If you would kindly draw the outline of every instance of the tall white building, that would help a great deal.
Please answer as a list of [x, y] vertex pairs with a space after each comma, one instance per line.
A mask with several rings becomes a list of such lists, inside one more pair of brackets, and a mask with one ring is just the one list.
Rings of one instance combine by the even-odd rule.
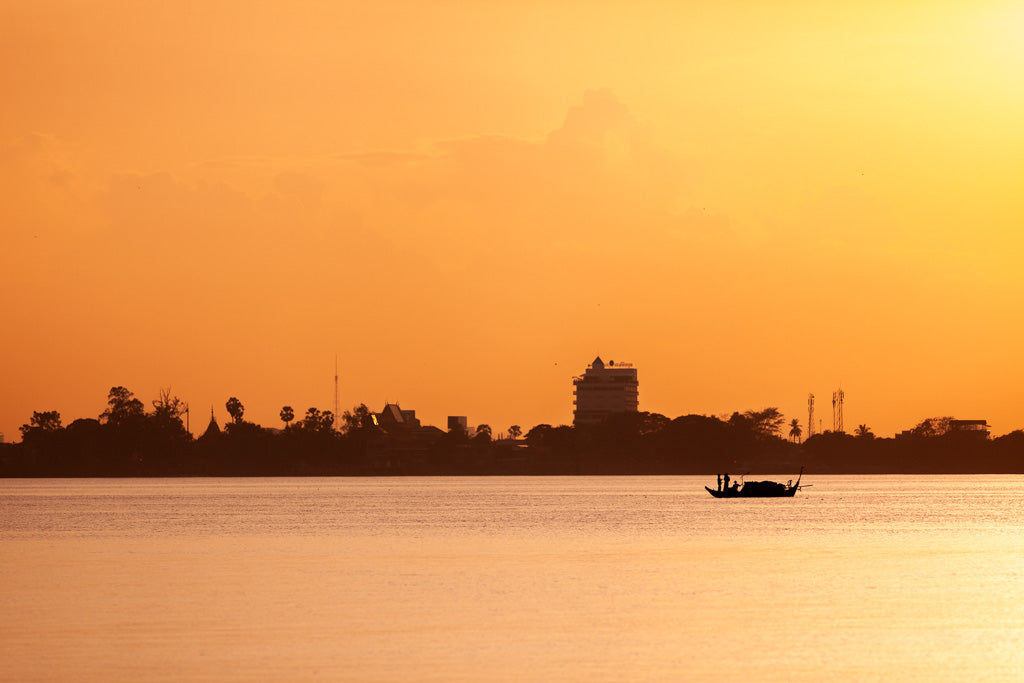
[[610, 414], [638, 411], [638, 381], [637, 370], [631, 363], [616, 363], [612, 360], [606, 365], [598, 356], [582, 375], [574, 378], [574, 426], [597, 424]]

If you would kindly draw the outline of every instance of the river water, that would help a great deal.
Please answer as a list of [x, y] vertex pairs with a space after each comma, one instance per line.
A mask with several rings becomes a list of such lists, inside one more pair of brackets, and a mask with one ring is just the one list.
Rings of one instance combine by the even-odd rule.
[[0, 480], [0, 679], [7, 681], [357, 680], [516, 681], [825, 680], [1018, 681], [1024, 678], [1024, 484], [1022, 476], [811, 476], [794, 499], [715, 500], [704, 491], [705, 477], [389, 478], [74, 480]]

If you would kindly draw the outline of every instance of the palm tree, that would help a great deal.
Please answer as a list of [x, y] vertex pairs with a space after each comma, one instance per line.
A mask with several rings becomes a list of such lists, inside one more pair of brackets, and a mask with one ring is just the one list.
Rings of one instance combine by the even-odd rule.
[[508, 433], [512, 440], [517, 440], [522, 433], [522, 431], [519, 425], [513, 425], [509, 427]]
[[284, 406], [281, 410], [280, 415], [280, 419], [285, 423], [285, 427], [286, 431], [289, 427], [289, 424], [295, 417], [293, 408], [290, 406]]
[[790, 423], [790, 427], [789, 434], [790, 439], [796, 443], [799, 443], [802, 435], [802, 430], [800, 426], [798, 418], [793, 418]]
[[226, 408], [234, 423], [239, 424], [242, 422], [244, 413], [244, 406], [237, 397], [230, 397], [226, 404]]
[[867, 439], [871, 439], [875, 436], [869, 427], [865, 424], [860, 424], [855, 431], [856, 437], [861, 438]]

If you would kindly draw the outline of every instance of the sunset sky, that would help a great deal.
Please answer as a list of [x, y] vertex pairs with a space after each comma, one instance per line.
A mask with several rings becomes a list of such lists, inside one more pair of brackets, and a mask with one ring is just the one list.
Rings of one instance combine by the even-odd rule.
[[805, 426], [807, 393], [814, 392], [825, 428], [831, 428], [831, 391], [845, 389], [847, 430], [863, 422], [884, 437], [934, 414], [988, 420], [998, 435], [1024, 426], [1024, 313], [1024, 4], [1004, 2], [389, 2], [40, 2], [0, 2], [0, 286], [3, 292], [0, 373], [0, 431], [12, 442], [35, 410], [59, 410], [65, 423], [102, 412], [110, 386], [125, 385], [147, 404], [166, 387], [192, 405], [191, 431], [201, 433], [212, 405], [223, 425], [227, 398], [239, 397], [250, 420], [277, 427], [280, 407], [333, 409], [334, 361], [338, 354], [341, 407], [396, 401], [436, 426], [455, 414], [495, 429], [571, 422], [572, 379], [597, 355], [638, 365], [641, 409], [673, 416], [776, 407]]

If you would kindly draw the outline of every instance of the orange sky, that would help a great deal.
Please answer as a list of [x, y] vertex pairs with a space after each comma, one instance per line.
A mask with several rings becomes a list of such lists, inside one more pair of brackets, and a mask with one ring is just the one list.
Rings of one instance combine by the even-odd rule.
[[1024, 9], [1017, 3], [943, 2], [289, 2], [68, 2], [0, 2], [0, 203], [2, 307], [0, 429], [11, 442], [34, 410], [59, 409], [65, 422], [101, 413], [110, 386], [125, 385], [148, 403], [163, 386], [192, 403], [197, 433], [211, 404], [223, 423], [227, 397], [240, 397], [251, 420], [275, 427], [280, 406], [332, 408], [334, 356], [339, 355], [341, 407], [397, 401], [434, 425], [454, 413], [495, 428], [571, 422], [571, 379], [596, 355], [639, 365], [641, 409], [676, 415], [776, 407], [805, 423], [807, 392], [817, 394], [819, 416], [831, 427], [831, 391], [843, 385], [848, 429], [863, 422], [885, 436], [935, 414], [988, 419], [996, 434], [1022, 427], [1024, 276]]

